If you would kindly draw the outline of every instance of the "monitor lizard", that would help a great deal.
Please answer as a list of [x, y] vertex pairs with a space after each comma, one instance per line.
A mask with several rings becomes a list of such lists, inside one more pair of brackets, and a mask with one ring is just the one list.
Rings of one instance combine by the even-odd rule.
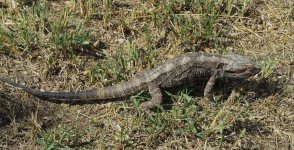
[[151, 96], [151, 100], [144, 102], [140, 105], [142, 110], [148, 110], [152, 108], [160, 106], [162, 102], [162, 94], [161, 89], [176, 86], [182, 83], [206, 78], [208, 81], [204, 90], [204, 97], [210, 101], [212, 98], [212, 89], [217, 79], [223, 78], [236, 79], [244, 79], [253, 76], [261, 71], [261, 66], [255, 61], [245, 56], [234, 54], [220, 55], [222, 54], [209, 54], [201, 52], [189, 52], [174, 58], [150, 70], [146, 70], [140, 73], [134, 78], [128, 81], [125, 81], [111, 86], [88, 90], [72, 92], [51, 92], [45, 91], [45, 92], [28, 87], [14, 82], [1, 76], [0, 81], [19, 88], [32, 95], [51, 102], [60, 103], [87, 103], [87, 101], [95, 101], [115, 99], [132, 95], [144, 90], [148, 90]]

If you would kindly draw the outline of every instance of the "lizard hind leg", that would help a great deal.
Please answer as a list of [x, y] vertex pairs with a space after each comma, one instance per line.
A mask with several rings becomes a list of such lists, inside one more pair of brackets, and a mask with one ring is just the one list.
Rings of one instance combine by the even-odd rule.
[[159, 107], [161, 105], [162, 101], [162, 93], [159, 87], [156, 83], [149, 83], [148, 85], [148, 89], [150, 94], [152, 98], [150, 101], [143, 102], [140, 107], [141, 107], [142, 112], [143, 111], [148, 111], [152, 109], [152, 108]]

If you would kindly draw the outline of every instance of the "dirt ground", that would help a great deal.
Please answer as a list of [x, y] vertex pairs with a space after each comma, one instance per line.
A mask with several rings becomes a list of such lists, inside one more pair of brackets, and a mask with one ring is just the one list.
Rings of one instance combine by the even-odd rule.
[[294, 26], [294, 3], [290, 0], [225, 1], [217, 1], [213, 6], [210, 2], [174, 1], [119, 1], [105, 0], [96, 2], [79, 0], [75, 1], [58, 0], [52, 1], [15, 1], [1, 1], [0, 62], [0, 76], [4, 76], [33, 88], [49, 91], [75, 91], [111, 85], [132, 78], [136, 73], [183, 53], [193, 51], [203, 51], [209, 53], [236, 53], [254, 58], [262, 65], [262, 72], [231, 89], [228, 82], [216, 89], [218, 101], [216, 104], [205, 104], [203, 95], [192, 91], [203, 90], [203, 86], [194, 87], [186, 86], [180, 87], [167, 94], [167, 98], [173, 101], [171, 109], [165, 109], [151, 115], [145, 114], [136, 109], [137, 103], [151, 98], [146, 91], [124, 101], [85, 105], [74, 105], [49, 103], [26, 93], [19, 89], [0, 83], [0, 149], [154, 149], [286, 149], [290, 150], [294, 148]]

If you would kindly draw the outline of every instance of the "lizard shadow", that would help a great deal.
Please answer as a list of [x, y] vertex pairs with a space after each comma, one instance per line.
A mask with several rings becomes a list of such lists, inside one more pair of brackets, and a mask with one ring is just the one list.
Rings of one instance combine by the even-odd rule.
[[25, 116], [29, 116], [30, 112], [36, 110], [36, 107], [32, 106], [27, 106], [23, 103], [15, 99], [14, 99], [6, 94], [0, 93], [0, 128], [4, 126], [9, 124], [15, 120], [25, 118]]
[[[35, 102], [29, 101], [24, 101], [21, 99], [16, 97], [8, 96], [10, 95], [4, 93], [0, 93], [0, 129], [7, 130], [5, 126], [9, 125], [13, 122], [22, 122], [23, 125], [23, 123], [28, 121], [32, 115], [34, 113], [38, 113], [38, 117], [47, 116], [46, 114], [50, 114], [52, 116], [56, 116], [53, 114], [55, 114], [57, 107], [55, 109], [51, 109], [39, 111], [40, 108], [38, 108], [39, 106]], [[45, 102], [39, 101], [41, 102], [43, 107], [46, 107], [50, 104], [43, 103]], [[50, 124], [46, 124], [46, 128], [48, 126], [49, 128]]]
[[[268, 129], [266, 124], [258, 121], [247, 119], [243, 120], [238, 120], [233, 123], [229, 128], [224, 129], [223, 134], [227, 136], [223, 139], [225, 141], [223, 142], [234, 144], [236, 141], [236, 135], [242, 135], [245, 130], [247, 135], [254, 137], [259, 136], [261, 136], [267, 137], [271, 136], [272, 132], [270, 129]], [[254, 145], [256, 139], [254, 138], [247, 138], [249, 139], [242, 141], [244, 142], [242, 147], [245, 149], [250, 149], [255, 148], [255, 143]], [[266, 147], [261, 147], [262, 149]]]
[[[215, 95], [223, 95], [221, 99], [223, 100], [221, 103], [229, 98], [232, 93], [232, 89], [239, 89], [240, 103], [243, 103], [245, 105], [252, 103], [254, 104], [255, 101], [259, 101], [276, 94], [282, 92], [283, 88], [282, 84], [278, 82], [274, 82], [266, 80], [257, 80], [235, 81], [229, 81], [223, 80], [217, 82], [214, 88]], [[262, 136], [267, 137], [272, 135], [273, 131], [268, 128], [266, 123], [261, 121], [257, 119], [250, 119], [246, 117], [244, 119], [236, 120], [227, 128], [224, 128], [223, 135], [225, 135], [224, 142], [234, 144], [236, 141], [236, 135], [242, 135], [244, 131], [250, 136], [254, 137], [258, 136]], [[206, 82], [199, 82], [198, 85], [197, 90], [193, 90], [193, 92], [189, 93], [189, 96], [198, 97], [198, 96], [203, 97], [203, 90]], [[255, 143], [256, 138], [250, 138], [247, 140], [245, 140], [244, 148], [255, 148], [253, 143]], [[192, 89], [195, 88], [193, 85], [184, 85], [184, 88]], [[166, 105], [169, 106], [164, 109], [171, 109], [172, 105]], [[195, 110], [199, 112], [206, 112], [201, 109]], [[199, 132], [207, 130], [205, 129], [199, 129]], [[213, 138], [208, 139], [211, 140], [218, 140]], [[180, 89], [174, 89], [175, 91]], [[172, 104], [172, 101], [168, 102]], [[195, 104], [198, 105], [197, 101]], [[219, 105], [214, 106], [218, 107]]]
[[[242, 103], [245, 100], [250, 103], [257, 101], [278, 93], [281, 93], [283, 89], [281, 84], [277, 82], [273, 82], [265, 80], [235, 80], [221, 79], [216, 82], [216, 83], [213, 89], [213, 94], [216, 96], [220, 96], [220, 99], [222, 102], [227, 100], [232, 94], [233, 90], [237, 90], [243, 100]], [[196, 99], [204, 97], [203, 93], [207, 82], [207, 80], [201, 80], [199, 81], [192, 82], [190, 83], [186, 83], [179, 86], [167, 89], [168, 92], [172, 93], [176, 93], [183, 90], [188, 89], [189, 93], [189, 96], [196, 98]], [[164, 109], [169, 110], [172, 108], [174, 102], [170, 97], [168, 94], [164, 94]], [[211, 101], [214, 103], [216, 102]]]
[[265, 99], [270, 96], [280, 93], [283, 91], [283, 84], [279, 83], [280, 82], [275, 82], [264, 79], [259, 79], [261, 80], [255, 80], [233, 81], [235, 80], [223, 81], [223, 80], [218, 83], [215, 89], [216, 93], [219, 94], [223, 95], [222, 99], [225, 101], [231, 95], [233, 90], [236, 90], [242, 98], [242, 102], [247, 101], [245, 102], [250, 103], [264, 99]]
[[[202, 97], [204, 100], [204, 90], [207, 83], [208, 79], [206, 80], [199, 80], [188, 83], [185, 83], [179, 86], [167, 89], [168, 92], [175, 93], [179, 93], [179, 91], [190, 91], [188, 95], [192, 97], [197, 100], [201, 99]], [[230, 96], [235, 86], [236, 85], [232, 84], [232, 81], [227, 80], [218, 80], [215, 84], [212, 91], [213, 95], [217, 96], [221, 95], [221, 98], [219, 99], [226, 100]], [[168, 104], [166, 105], [165, 105], [164, 109], [169, 110], [172, 108], [174, 102], [169, 98], [171, 97], [166, 94], [164, 94], [164, 104]], [[236, 84], [240, 83], [240, 81], [233, 81]], [[215, 103], [217, 103], [216, 102], [212, 100], [209, 102]]]
[[[271, 81], [264, 79], [260, 79], [262, 80], [254, 81], [245, 81], [243, 84], [243, 90], [244, 92], [240, 94], [243, 94], [247, 98], [249, 102], [251, 102], [255, 101], [259, 99], [264, 99], [270, 96], [278, 94], [282, 92], [283, 92], [284, 86], [283, 84], [277, 81]], [[253, 97], [249, 94], [246, 94], [248, 93], [253, 93], [255, 94], [254, 99], [250, 98]], [[245, 93], [246, 91], [247, 93]]]

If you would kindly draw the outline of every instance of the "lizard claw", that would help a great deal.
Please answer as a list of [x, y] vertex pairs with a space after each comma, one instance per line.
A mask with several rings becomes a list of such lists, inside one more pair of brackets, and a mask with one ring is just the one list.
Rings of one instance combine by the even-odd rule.
[[211, 101], [215, 100], [214, 99], [212, 94], [205, 94], [204, 96], [206, 100]]

